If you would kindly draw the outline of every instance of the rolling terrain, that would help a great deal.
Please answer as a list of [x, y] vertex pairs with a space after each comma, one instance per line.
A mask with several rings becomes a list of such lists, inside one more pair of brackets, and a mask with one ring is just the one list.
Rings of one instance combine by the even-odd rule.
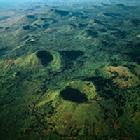
[[71, 140], [140, 140], [140, 47], [140, 9], [139, 5], [134, 5], [114, 4], [108, 4], [96, 5], [94, 4], [65, 6], [61, 5], [52, 6], [52, 5], [42, 4], [24, 8], [25, 7], [18, 8], [0, 9], [0, 136], [2, 140], [58, 140], [62, 139]]

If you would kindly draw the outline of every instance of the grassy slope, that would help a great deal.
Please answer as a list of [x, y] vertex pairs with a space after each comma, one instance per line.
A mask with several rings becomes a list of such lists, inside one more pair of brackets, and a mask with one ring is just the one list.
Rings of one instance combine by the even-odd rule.
[[[2, 138], [6, 140], [19, 139], [48, 139], [56, 139], [62, 136], [67, 138], [71, 136], [79, 138], [86, 136], [88, 138], [94, 137], [98, 139], [139, 139], [140, 114], [139, 110], [140, 106], [139, 101], [139, 80], [140, 76], [139, 67], [139, 51], [138, 47], [140, 42], [138, 38], [140, 25], [139, 24], [139, 7], [114, 6], [94, 7], [88, 7], [84, 11], [80, 11], [84, 14], [82, 16], [78, 9], [70, 9], [74, 12], [66, 16], [62, 16], [60, 12], [51, 9], [47, 7], [37, 9], [27, 15], [35, 15], [35, 18], [26, 17], [26, 15], [17, 21], [17, 19], [14, 25], [9, 24], [9, 28], [0, 29], [0, 80], [0, 121], [0, 134]], [[88, 81], [92, 82], [96, 89], [97, 98], [81, 104], [63, 100], [59, 93], [70, 84], [73, 80]], [[50, 51], [53, 56], [53, 61], [46, 67], [42, 66], [40, 61], [35, 54], [39, 50], [43, 50]], [[83, 56], [78, 56], [73, 60], [62, 53], [62, 51], [71, 51], [71, 50], [84, 52]], [[33, 26], [28, 30], [22, 30], [25, 25]], [[130, 86], [119, 86], [122, 82]], [[24, 16], [25, 11], [20, 15]], [[125, 72], [129, 76], [124, 76]], [[79, 89], [77, 85], [73, 87]], [[87, 85], [85, 90], [88, 91]], [[108, 69], [113, 67], [113, 70]]]

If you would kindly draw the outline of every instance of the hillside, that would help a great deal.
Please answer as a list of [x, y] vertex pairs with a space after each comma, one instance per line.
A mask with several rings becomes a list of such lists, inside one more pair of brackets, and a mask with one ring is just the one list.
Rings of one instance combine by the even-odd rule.
[[37, 4], [30, 7], [26, 7], [14, 9], [1, 9], [0, 12], [0, 135], [2, 140], [59, 140], [61, 139], [72, 140], [140, 140], [140, 47], [140, 10], [139, 5], [109, 4], [96, 5], [94, 4], [66, 6], [60, 5], [55, 6], [47, 5]]

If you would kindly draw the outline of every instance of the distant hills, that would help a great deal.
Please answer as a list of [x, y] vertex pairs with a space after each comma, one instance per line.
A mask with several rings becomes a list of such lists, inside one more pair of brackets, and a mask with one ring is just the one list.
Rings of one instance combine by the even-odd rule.
[[44, 3], [50, 5], [68, 5], [75, 4], [86, 3], [101, 4], [112, 4], [121, 3], [125, 4], [130, 5], [140, 4], [140, 1], [138, 0], [131, 0], [133, 1], [127, 0], [21, 0], [23, 1], [15, 0], [0, 0], [0, 8], [6, 8], [18, 6], [25, 5], [29, 5], [29, 3], [35, 4], [38, 3]]

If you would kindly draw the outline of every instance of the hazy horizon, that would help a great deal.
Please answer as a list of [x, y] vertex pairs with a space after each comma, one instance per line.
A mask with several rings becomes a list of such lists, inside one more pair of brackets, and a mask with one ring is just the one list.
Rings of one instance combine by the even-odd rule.
[[127, 0], [66, 0], [68, 1], [64, 0], [19, 0], [21, 1], [17, 0], [0, 0], [0, 6], [4, 5], [2, 4], [11, 5], [19, 5], [19, 4], [21, 5], [27, 3], [33, 3], [42, 2], [48, 4], [57, 4], [55, 3], [60, 4], [58, 3], [65, 5], [65, 4], [74, 3], [84, 3], [82, 2], [86, 3], [90, 2], [91, 4], [91, 2], [95, 4], [102, 4], [100, 3], [109, 4], [116, 3], [131, 4], [140, 4], [140, 1], [138, 0], [131, 0], [133, 1]]

